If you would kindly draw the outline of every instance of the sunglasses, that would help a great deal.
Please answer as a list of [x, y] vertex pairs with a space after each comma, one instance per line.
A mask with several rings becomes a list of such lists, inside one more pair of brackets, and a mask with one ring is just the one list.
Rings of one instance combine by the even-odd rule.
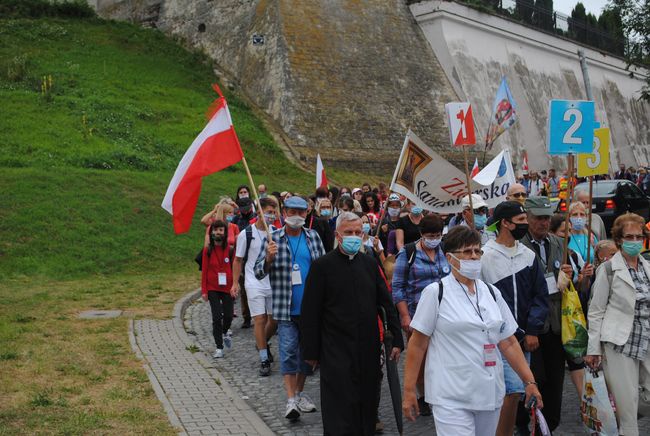
[[513, 193], [512, 196], [516, 198], [527, 198], [527, 194], [522, 192], [518, 192], [520, 193]]
[[474, 214], [487, 214], [488, 210], [488, 208], [486, 207], [481, 207], [481, 208], [473, 210]]

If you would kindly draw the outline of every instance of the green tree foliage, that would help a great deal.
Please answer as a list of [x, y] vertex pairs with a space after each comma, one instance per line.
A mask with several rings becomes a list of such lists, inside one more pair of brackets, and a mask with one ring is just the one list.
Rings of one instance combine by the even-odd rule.
[[646, 83], [641, 90], [641, 99], [650, 102], [650, 75], [647, 74], [650, 69], [650, 0], [612, 0], [609, 5], [610, 8], [618, 10], [620, 14], [623, 33], [627, 38], [629, 42], [626, 52], [626, 58], [628, 62], [628, 66], [634, 64], [642, 66], [646, 69]]
[[586, 10], [584, 6], [581, 2], [578, 2], [572, 11], [571, 16], [569, 20], [569, 36], [578, 41], [583, 43], [587, 43], [587, 29], [586, 31], [587, 15]]
[[535, 9], [532, 16], [533, 22], [536, 26], [545, 30], [553, 31], [554, 27], [554, 21], [553, 0], [535, 0]]
[[516, 0], [515, 13], [516, 16], [526, 23], [533, 24], [533, 0]]
[[623, 30], [623, 26], [619, 8], [613, 7], [605, 8], [598, 19], [598, 28], [605, 35], [601, 35], [599, 47], [600, 47], [610, 52], [620, 55], [624, 55], [625, 43], [624, 45], [625, 36]]

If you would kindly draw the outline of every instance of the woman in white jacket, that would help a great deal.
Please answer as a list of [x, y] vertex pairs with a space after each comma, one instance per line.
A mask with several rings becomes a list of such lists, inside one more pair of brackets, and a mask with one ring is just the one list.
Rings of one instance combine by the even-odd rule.
[[639, 387], [643, 388], [641, 395], [647, 402], [650, 388], [650, 264], [639, 254], [643, 247], [643, 242], [647, 235], [644, 218], [635, 214], [627, 213], [616, 218], [612, 230], [612, 237], [620, 251], [598, 268], [588, 312], [589, 328], [589, 338], [587, 354], [585, 361], [591, 368], [596, 369], [602, 364], [609, 390], [614, 396], [616, 403], [616, 413], [620, 434], [627, 436], [635, 436], [639, 434], [637, 419], [639, 395]]

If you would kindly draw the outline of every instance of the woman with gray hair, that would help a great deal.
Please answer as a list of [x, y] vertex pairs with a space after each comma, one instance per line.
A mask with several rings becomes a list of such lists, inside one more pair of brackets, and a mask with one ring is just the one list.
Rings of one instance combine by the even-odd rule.
[[[594, 258], [595, 246], [598, 240], [593, 233], [588, 234], [587, 229], [587, 214], [585, 206], [580, 202], [577, 201], [570, 204], [568, 211], [571, 224], [571, 233], [570, 237], [569, 248], [579, 254], [586, 264], [593, 264]], [[587, 258], [587, 250], [589, 253], [589, 258]], [[591, 246], [588, 250], [587, 248], [590, 244]]]

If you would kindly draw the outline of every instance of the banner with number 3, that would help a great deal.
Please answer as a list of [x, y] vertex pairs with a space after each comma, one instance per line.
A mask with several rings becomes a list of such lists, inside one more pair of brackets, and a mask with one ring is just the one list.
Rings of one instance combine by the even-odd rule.
[[599, 175], [608, 173], [609, 169], [610, 132], [608, 128], [600, 128], [594, 130], [593, 153], [579, 154], [577, 156], [577, 163], [578, 177], [585, 177]]

